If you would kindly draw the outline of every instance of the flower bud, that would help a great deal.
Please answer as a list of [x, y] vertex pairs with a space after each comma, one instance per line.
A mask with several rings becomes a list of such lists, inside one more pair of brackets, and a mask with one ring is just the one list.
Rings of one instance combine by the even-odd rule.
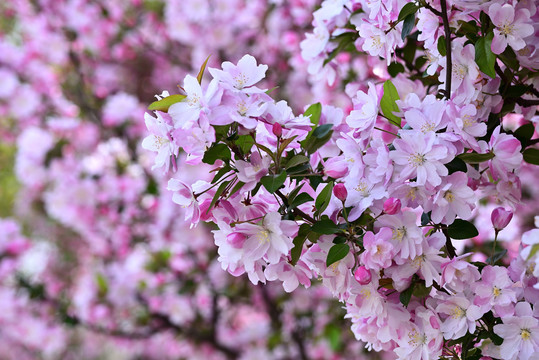
[[246, 236], [241, 233], [233, 232], [227, 235], [227, 242], [233, 247], [238, 249], [242, 247], [246, 239]]
[[510, 211], [505, 210], [503, 207], [498, 207], [492, 211], [491, 218], [492, 223], [494, 227], [497, 231], [501, 230], [507, 226], [511, 220], [514, 214]]
[[395, 214], [400, 211], [401, 207], [401, 203], [400, 199], [394, 198], [389, 198], [384, 202], [383, 206], [383, 210], [386, 214], [391, 215]]
[[336, 179], [340, 178], [344, 176], [348, 173], [348, 165], [346, 161], [343, 157], [338, 156], [338, 157], [331, 158], [324, 163], [324, 174], [331, 177]]
[[339, 183], [335, 185], [333, 189], [333, 193], [337, 199], [342, 200], [340, 201], [345, 201], [347, 197], [347, 190], [344, 184], [340, 183]]
[[281, 137], [282, 135], [282, 126], [278, 123], [274, 123], [272, 129], [273, 134], [278, 137]]
[[371, 272], [363, 266], [359, 266], [361, 267], [358, 267], [354, 274], [354, 277], [358, 283], [362, 285], [366, 285], [370, 283], [372, 279], [372, 277]]

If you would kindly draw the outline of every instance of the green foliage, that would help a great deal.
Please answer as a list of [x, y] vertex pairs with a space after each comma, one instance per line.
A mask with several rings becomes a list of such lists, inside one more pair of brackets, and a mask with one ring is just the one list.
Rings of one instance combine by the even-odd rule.
[[329, 235], [338, 233], [342, 231], [340, 227], [331, 220], [329, 219], [324, 219], [315, 223], [312, 227], [312, 231], [321, 234]]
[[153, 111], [155, 110], [160, 111], [167, 112], [170, 106], [183, 100], [188, 96], [179, 94], [174, 94], [152, 103], [151, 103], [148, 109]]
[[261, 182], [263, 186], [267, 189], [268, 192], [273, 194], [274, 193], [283, 185], [287, 177], [287, 175], [286, 171], [283, 171], [283, 172], [277, 175], [270, 175], [262, 177], [260, 182]]
[[326, 260], [326, 266], [328, 267], [347, 256], [350, 250], [350, 249], [349, 245], [345, 244], [334, 244], [330, 249], [328, 253], [328, 256]]
[[14, 173], [14, 169], [15, 147], [3, 144], [0, 144], [0, 217], [7, 217], [12, 215], [14, 201], [19, 188], [19, 185], [16, 177]]
[[383, 84], [384, 93], [381, 99], [380, 103], [380, 107], [384, 116], [390, 120], [394, 124], [400, 127], [401, 125], [401, 119], [392, 113], [400, 111], [395, 101], [400, 99], [399, 95], [396, 88], [393, 83], [389, 79]]
[[478, 39], [475, 45], [475, 61], [481, 71], [487, 75], [492, 78], [496, 78], [495, 68], [496, 56], [491, 50], [491, 45], [494, 34], [491, 32], [484, 37]]
[[475, 237], [479, 234], [477, 228], [471, 222], [464, 220], [460, 219], [456, 219], [452, 224], [448, 226], [448, 232], [449, 236], [453, 239], [467, 239]]
[[466, 153], [458, 155], [457, 157], [469, 164], [478, 164], [489, 160], [495, 157], [494, 153], [490, 152], [488, 153], [483, 154], [475, 153]]

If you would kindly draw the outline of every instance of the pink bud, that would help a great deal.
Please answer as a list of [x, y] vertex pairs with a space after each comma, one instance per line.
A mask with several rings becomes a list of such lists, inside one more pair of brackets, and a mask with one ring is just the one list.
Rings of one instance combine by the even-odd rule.
[[278, 137], [281, 137], [282, 135], [282, 126], [278, 123], [274, 123], [272, 129], [274, 135]]
[[491, 218], [492, 223], [496, 231], [497, 230], [498, 231], [504, 228], [508, 225], [511, 220], [514, 214], [510, 211], [505, 210], [503, 207], [498, 207], [492, 211]]
[[401, 207], [401, 203], [400, 199], [394, 198], [389, 198], [384, 202], [383, 207], [383, 211], [387, 214], [391, 215], [395, 214], [400, 211]]
[[333, 193], [337, 199], [342, 200], [340, 201], [345, 201], [347, 197], [347, 190], [344, 184], [340, 183], [339, 183], [335, 185], [333, 189]]
[[242, 247], [246, 239], [245, 235], [241, 233], [234, 232], [227, 235], [227, 242], [233, 247], [238, 249]]
[[362, 285], [366, 285], [370, 283], [372, 279], [371, 272], [364, 267], [365, 266], [361, 266], [359, 267], [358, 267], [354, 274], [354, 278]]
[[328, 159], [324, 164], [324, 171], [325, 175], [329, 176], [336, 179], [340, 178], [344, 176], [348, 173], [348, 164], [343, 157], [338, 156], [333, 158]]

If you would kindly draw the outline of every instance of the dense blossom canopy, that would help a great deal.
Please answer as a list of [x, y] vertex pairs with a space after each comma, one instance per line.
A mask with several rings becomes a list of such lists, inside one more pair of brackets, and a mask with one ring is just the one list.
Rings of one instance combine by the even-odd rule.
[[5, 309], [0, 316], [0, 343], [8, 359], [60, 358], [239, 359], [363, 359], [379, 351], [384, 359], [533, 359], [539, 348], [539, 268], [538, 135], [539, 76], [539, 13], [534, 1], [271, 0], [150, 0], [94, 1], [10, 0], [0, 5], [0, 111], [2, 152], [16, 151], [13, 170], [20, 187], [10, 218], [0, 219], [0, 296]]

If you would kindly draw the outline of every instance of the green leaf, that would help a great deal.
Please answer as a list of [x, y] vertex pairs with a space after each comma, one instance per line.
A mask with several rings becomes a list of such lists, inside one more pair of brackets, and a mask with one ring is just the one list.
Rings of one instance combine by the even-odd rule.
[[388, 73], [389, 73], [391, 77], [395, 77], [400, 73], [404, 72], [405, 70], [404, 65], [400, 64], [402, 63], [392, 62], [388, 67]]
[[467, 173], [467, 167], [465, 162], [461, 159], [457, 157], [456, 157], [450, 162], [445, 164], [446, 168], [448, 169], [448, 173], [451, 174], [459, 171]]
[[460, 219], [456, 219], [452, 224], [448, 226], [448, 232], [449, 236], [453, 239], [469, 239], [474, 237], [478, 235], [478, 231], [475, 226], [471, 222], [464, 220]]
[[535, 256], [535, 255], [539, 250], [539, 244], [534, 244], [531, 249], [529, 254], [526, 260], [529, 260]]
[[479, 38], [475, 45], [475, 61], [482, 72], [489, 76], [491, 79], [496, 77], [495, 69], [494, 68], [496, 60], [496, 56], [491, 50], [491, 45], [494, 34], [491, 32], [484, 37]]
[[311, 230], [319, 234], [323, 234], [327, 235], [334, 234], [338, 233], [342, 231], [332, 220], [328, 219], [324, 219], [319, 221], [314, 224], [313, 225]]
[[409, 288], [400, 293], [399, 298], [400, 302], [405, 306], [407, 306], [409, 303], [411, 299], [414, 289], [414, 287], [415, 283], [412, 283]]
[[293, 242], [294, 246], [291, 251], [291, 264], [294, 265], [296, 264], [300, 257], [302, 252], [304, 242], [306, 241], [308, 233], [310, 232], [310, 225], [308, 224], [302, 224], [299, 229], [298, 231], [298, 235], [294, 238]]
[[529, 148], [525, 150], [524, 149], [523, 156], [525, 162], [535, 165], [539, 165], [539, 149], [533, 148]]
[[296, 155], [290, 159], [287, 163], [286, 165], [286, 169], [288, 169], [307, 162], [309, 161], [309, 158], [303, 155]]
[[330, 130], [325, 136], [321, 138], [317, 138], [316, 136], [312, 136], [301, 143], [303, 147], [309, 154], [313, 154], [315, 152], [330, 140], [332, 136], [334, 130]]
[[501, 259], [508, 253], [507, 249], [503, 249], [502, 251], [497, 252], [492, 256], [488, 258], [487, 258], [486, 262], [489, 264], [494, 264]]
[[268, 148], [263, 145], [256, 143], [255, 144], [257, 147], [265, 152], [275, 161], [275, 154]]
[[210, 210], [212, 209], [219, 199], [223, 193], [224, 191], [230, 183], [232, 181], [224, 181], [218, 188], [206, 212], [206, 214], [209, 214]]
[[343, 33], [332, 39], [332, 41], [336, 41], [339, 42], [337, 46], [328, 56], [323, 63], [324, 66], [331, 61], [340, 53], [346, 50], [351, 50], [349, 51], [355, 50], [354, 43], [358, 36], [358, 33], [355, 31], [351, 32], [347, 32]]
[[185, 95], [178, 94], [174, 94], [154, 102], [149, 105], [148, 109], [153, 111], [154, 110], [160, 111], [167, 112], [170, 106], [176, 103], [183, 101], [187, 96]]
[[415, 15], [414, 13], [407, 15], [404, 20], [401, 35], [402, 40], [403, 40], [408, 36], [415, 25]]
[[322, 109], [322, 105], [318, 102], [309, 106], [303, 115], [306, 117], [310, 117], [310, 122], [316, 126], [317, 126], [319, 122], [321, 114]]
[[446, 56], [446, 47], [445, 38], [444, 36], [440, 36], [437, 43], [437, 49], [441, 56]]
[[326, 186], [319, 194], [316, 199], [315, 203], [316, 211], [317, 214], [320, 214], [326, 209], [330, 202], [332, 194], [334, 184], [335, 183], [331, 182], [326, 185]]
[[287, 177], [287, 174], [284, 170], [281, 174], [277, 175], [270, 175], [262, 177], [260, 181], [265, 188], [272, 194], [276, 192], [284, 183]]
[[326, 260], [326, 266], [328, 267], [333, 264], [347, 256], [350, 250], [350, 249], [349, 245], [345, 244], [334, 244], [330, 249], [328, 253], [328, 256]]
[[211, 56], [210, 54], [206, 59], [205, 61], [201, 67], [197, 76], [197, 79], [200, 85], [202, 82], [202, 78], [206, 67], [209, 60]]
[[400, 11], [398, 17], [398, 21], [402, 21], [403, 20], [408, 16], [416, 13], [419, 8], [414, 2], [407, 2]]
[[241, 135], [234, 141], [236, 145], [240, 148], [243, 154], [249, 154], [251, 151], [251, 149], [254, 144], [254, 139], [249, 135]]
[[312, 134], [312, 136], [317, 137], [315, 138], [321, 139], [327, 136], [330, 132], [333, 126], [333, 124], [325, 124], [315, 128]]
[[202, 161], [207, 164], [213, 165], [217, 159], [219, 159], [227, 161], [231, 159], [231, 154], [230, 150], [227, 145], [223, 144], [216, 144], [206, 151], [204, 154]]
[[245, 184], [244, 182], [238, 181], [237, 183], [232, 189], [228, 195], [227, 199], [228, 198], [229, 198], [234, 194], [240, 190]]
[[233, 169], [227, 164], [219, 170], [215, 175], [211, 182], [211, 184], [214, 184], [226, 174], [230, 172]]
[[106, 296], [108, 292], [108, 283], [106, 278], [101, 273], [97, 273], [95, 277], [97, 285], [98, 291], [98, 296], [102, 298]]
[[307, 202], [315, 200], [308, 194], [306, 193], [301, 193], [293, 199], [289, 206], [290, 209], [292, 209]]
[[526, 123], [518, 128], [514, 133], [514, 136], [520, 141], [524, 148], [525, 146], [533, 136], [535, 129], [534, 125], [531, 123]]
[[418, 298], [424, 298], [428, 296], [429, 295], [432, 288], [432, 286], [428, 287], [422, 282], [419, 282], [415, 284], [413, 291], [413, 295], [417, 297]]
[[381, 109], [385, 117], [387, 117], [394, 124], [400, 127], [401, 125], [401, 119], [392, 113], [399, 111], [399, 109], [395, 101], [400, 99], [397, 90], [391, 81], [387, 80], [383, 85], [384, 93], [381, 99], [380, 104]]
[[489, 160], [495, 157], [494, 153], [490, 152], [488, 153], [483, 154], [475, 153], [466, 153], [458, 155], [457, 157], [469, 164], [478, 164]]

